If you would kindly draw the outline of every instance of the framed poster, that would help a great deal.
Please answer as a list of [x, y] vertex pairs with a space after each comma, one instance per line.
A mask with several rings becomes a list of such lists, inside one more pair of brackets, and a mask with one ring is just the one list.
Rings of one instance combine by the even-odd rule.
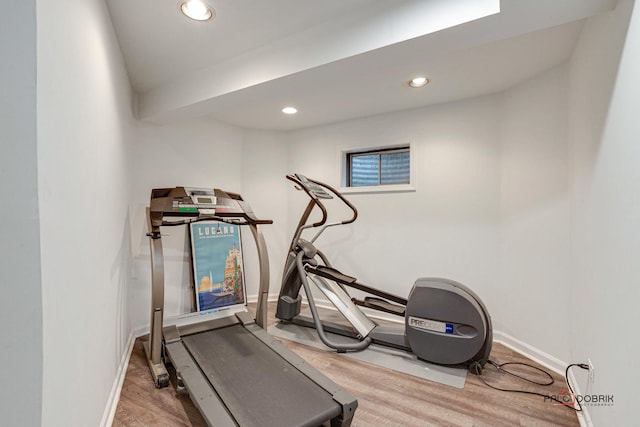
[[190, 224], [192, 255], [193, 275], [195, 283], [197, 310], [202, 311], [245, 304], [245, 287], [240, 230], [238, 225], [214, 221], [203, 221]]

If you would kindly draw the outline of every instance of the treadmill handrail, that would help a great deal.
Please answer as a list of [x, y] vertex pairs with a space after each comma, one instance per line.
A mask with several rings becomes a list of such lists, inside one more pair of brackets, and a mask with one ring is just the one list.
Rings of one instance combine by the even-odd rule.
[[172, 221], [163, 220], [161, 226], [174, 226], [191, 224], [191, 223], [210, 220], [213, 221], [218, 221], [241, 226], [245, 225], [258, 224], [262, 225], [267, 224], [273, 224], [273, 220], [261, 220], [257, 219], [250, 221], [241, 221], [234, 218], [236, 217], [223, 217], [216, 215], [206, 215], [195, 218]]

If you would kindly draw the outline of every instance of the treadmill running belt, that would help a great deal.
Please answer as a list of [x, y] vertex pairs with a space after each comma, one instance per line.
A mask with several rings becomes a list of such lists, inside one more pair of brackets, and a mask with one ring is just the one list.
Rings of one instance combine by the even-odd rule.
[[317, 385], [248, 331], [240, 324], [187, 336], [182, 338], [184, 344], [240, 426], [276, 427], [299, 426], [317, 426], [341, 414], [341, 407], [328, 392]]

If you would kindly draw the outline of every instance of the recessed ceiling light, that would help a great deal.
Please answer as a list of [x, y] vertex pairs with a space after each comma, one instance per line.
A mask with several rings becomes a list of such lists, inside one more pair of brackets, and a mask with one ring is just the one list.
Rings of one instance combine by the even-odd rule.
[[416, 88], [422, 87], [428, 84], [429, 80], [425, 77], [420, 76], [422, 77], [416, 77], [409, 81], [409, 86]]
[[295, 107], [289, 106], [282, 108], [282, 112], [289, 115], [296, 114], [298, 111]]
[[190, 0], [184, 1], [184, 0], [179, 3], [179, 7], [182, 13], [186, 16], [194, 20], [199, 21], [205, 21], [213, 19], [214, 15], [213, 8], [208, 5], [201, 0]]

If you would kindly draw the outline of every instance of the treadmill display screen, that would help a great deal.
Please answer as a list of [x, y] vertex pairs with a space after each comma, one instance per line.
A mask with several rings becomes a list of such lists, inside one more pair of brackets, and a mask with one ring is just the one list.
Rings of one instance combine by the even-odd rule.
[[197, 199], [198, 203], [210, 204], [214, 202], [212, 200], [211, 198], [207, 198], [199, 197]]

